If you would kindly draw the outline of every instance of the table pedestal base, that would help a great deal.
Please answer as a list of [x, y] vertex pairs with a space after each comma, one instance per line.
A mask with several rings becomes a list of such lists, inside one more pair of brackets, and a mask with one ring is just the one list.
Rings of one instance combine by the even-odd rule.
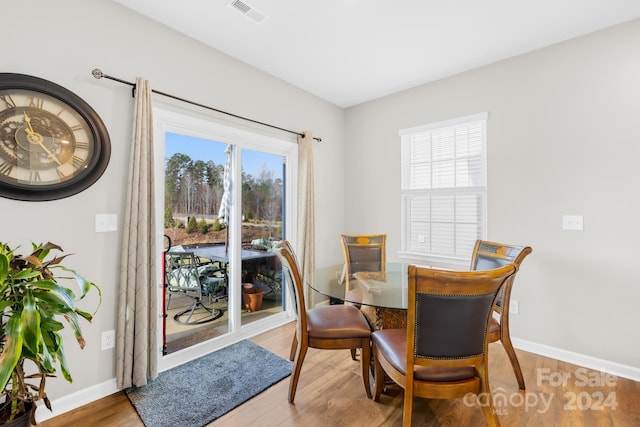
[[397, 309], [380, 308], [362, 305], [361, 308], [362, 313], [364, 314], [373, 330], [390, 329], [401, 329], [407, 327], [407, 310]]

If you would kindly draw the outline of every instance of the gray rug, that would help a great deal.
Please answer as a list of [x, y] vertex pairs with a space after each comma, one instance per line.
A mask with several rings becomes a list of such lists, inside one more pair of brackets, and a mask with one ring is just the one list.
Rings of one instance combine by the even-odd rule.
[[147, 427], [201, 427], [216, 419], [288, 376], [291, 372], [291, 363], [284, 359], [251, 342], [244, 340], [220, 350], [159, 374], [158, 378], [143, 387], [126, 389], [126, 394]]

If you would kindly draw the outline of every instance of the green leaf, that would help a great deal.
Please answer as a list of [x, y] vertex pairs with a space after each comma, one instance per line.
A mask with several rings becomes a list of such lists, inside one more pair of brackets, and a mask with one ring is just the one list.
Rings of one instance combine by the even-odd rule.
[[44, 337], [46, 332], [57, 331], [63, 330], [64, 324], [56, 320], [51, 317], [46, 317], [41, 313], [41, 322], [40, 326]]
[[65, 314], [75, 309], [75, 306], [69, 306], [67, 297], [62, 298], [57, 294], [49, 291], [45, 291], [38, 289], [34, 289], [33, 292], [35, 298], [39, 301], [39, 305], [46, 307], [48, 311], [51, 315], [58, 314]]
[[35, 278], [40, 276], [41, 274], [40, 272], [36, 270], [32, 270], [31, 268], [25, 268], [25, 269], [18, 272], [14, 274], [13, 275], [14, 282], [20, 280], [27, 280]]
[[21, 314], [22, 332], [24, 339], [23, 345], [28, 348], [31, 353], [37, 356], [42, 340], [40, 326], [40, 314], [36, 307], [36, 302], [31, 291], [29, 290], [25, 293], [23, 309]]
[[81, 310], [80, 309], [76, 309], [75, 311], [78, 315], [82, 317], [86, 320], [90, 322], [91, 322], [93, 318], [92, 314], [89, 313]]
[[21, 325], [20, 318], [18, 313], [14, 313], [9, 319], [6, 324], [6, 334], [4, 338], [5, 342], [0, 357], [0, 389], [4, 390], [8, 381], [11, 377], [13, 370], [21, 357], [23, 342], [23, 336], [21, 332]]
[[85, 343], [83, 338], [78, 316], [75, 312], [71, 312], [66, 315], [67, 320], [71, 326], [74, 332], [74, 334], [81, 348], [84, 348]]
[[7, 277], [9, 270], [9, 263], [10, 265], [9, 259], [7, 255], [3, 253], [0, 253], [0, 283], [4, 283]]
[[43, 334], [43, 340], [45, 344], [51, 353], [56, 355], [59, 354], [62, 344], [62, 339], [60, 335], [55, 331], [48, 331]]
[[[76, 306], [75, 301], [75, 296], [73, 292], [69, 289], [58, 285], [55, 281], [51, 280], [42, 280], [34, 284], [38, 289], [50, 291], [52, 295], [56, 297], [60, 305], [66, 307], [70, 310], [75, 310]], [[41, 294], [38, 294], [38, 298], [47, 298]]]
[[61, 344], [60, 350], [58, 353], [58, 359], [63, 376], [68, 382], [72, 383], [72, 378], [70, 374], [70, 372], [68, 368], [66, 358]]
[[40, 372], [52, 374], [56, 372], [56, 368], [54, 362], [54, 358], [57, 357], [58, 350], [56, 348], [54, 352], [50, 352], [49, 348], [43, 344], [39, 359], [40, 364], [39, 366]]
[[5, 300], [1, 300], [3, 301], [0, 301], [0, 313], [4, 312], [6, 308], [11, 306], [14, 303], [11, 301]]

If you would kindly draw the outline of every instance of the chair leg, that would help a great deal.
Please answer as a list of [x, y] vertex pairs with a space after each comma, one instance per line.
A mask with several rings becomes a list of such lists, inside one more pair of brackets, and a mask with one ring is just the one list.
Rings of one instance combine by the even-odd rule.
[[292, 372], [290, 382], [288, 399], [289, 403], [293, 403], [295, 396], [298, 382], [303, 362], [306, 355], [307, 349], [307, 342], [300, 342], [296, 352], [294, 363], [294, 366]]
[[292, 361], [294, 360], [298, 345], [297, 336], [296, 332], [294, 332], [290, 353], [290, 357], [289, 360]]
[[367, 340], [363, 340], [361, 351], [361, 361], [362, 373], [366, 394], [368, 398], [372, 398], [371, 386], [370, 381], [370, 373], [371, 351], [371, 344], [369, 339], [365, 339]]
[[405, 386], [404, 393], [403, 418], [403, 427], [411, 427], [412, 414], [413, 394], [413, 389], [412, 385]]
[[374, 365], [374, 382], [373, 395], [372, 397], [375, 402], [379, 401], [380, 396], [384, 389], [384, 381], [385, 373], [379, 361], [379, 356], [375, 349], [375, 343], [373, 346], [373, 356], [372, 354]]
[[500, 423], [496, 412], [490, 387], [488, 376], [487, 362], [486, 360], [477, 367], [477, 372], [480, 379], [480, 391], [483, 396], [486, 396], [487, 404], [481, 405], [486, 422], [489, 427], [500, 427]]
[[172, 292], [171, 294], [169, 291], [168, 296], [166, 303], [166, 308], [165, 308], [167, 312], [169, 309], [169, 305], [171, 300]]
[[501, 335], [501, 342], [507, 354], [510, 361], [520, 390], [525, 390], [525, 383], [520, 365], [511, 341], [508, 332]]

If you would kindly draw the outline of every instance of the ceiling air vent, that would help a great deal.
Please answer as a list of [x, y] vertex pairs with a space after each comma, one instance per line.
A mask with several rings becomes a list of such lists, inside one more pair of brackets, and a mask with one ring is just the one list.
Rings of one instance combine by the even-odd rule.
[[233, 0], [229, 3], [229, 7], [230, 6], [244, 15], [256, 23], [260, 23], [267, 18], [267, 17], [252, 6], [240, 0]]

